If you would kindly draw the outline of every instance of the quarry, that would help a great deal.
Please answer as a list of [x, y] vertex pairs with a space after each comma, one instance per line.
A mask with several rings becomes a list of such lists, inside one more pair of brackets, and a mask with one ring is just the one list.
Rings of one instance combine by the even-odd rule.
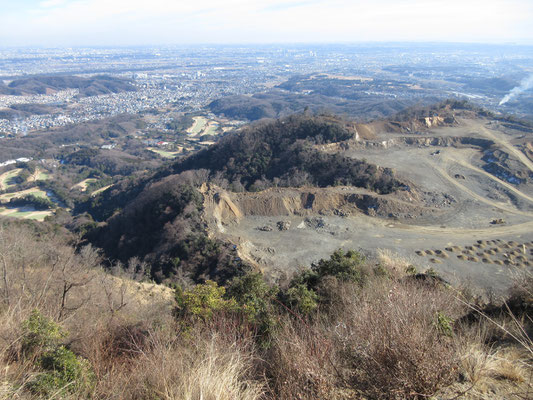
[[298, 188], [275, 187], [259, 192], [233, 193], [208, 183], [203, 186], [205, 220], [212, 236], [234, 244], [239, 257], [260, 269], [273, 280], [278, 280], [327, 256], [337, 249], [360, 249], [370, 254], [382, 250], [391, 251], [406, 259], [419, 270], [435, 269], [446, 281], [500, 292], [508, 288], [514, 273], [533, 266], [533, 167], [531, 130], [518, 124], [484, 117], [463, 115], [457, 118], [438, 116], [401, 124], [383, 123], [356, 125], [357, 133], [352, 140], [317, 147], [322, 151], [365, 160], [382, 167], [392, 168], [405, 185], [401, 190], [384, 195], [361, 188], [338, 186], [323, 188], [304, 187]]

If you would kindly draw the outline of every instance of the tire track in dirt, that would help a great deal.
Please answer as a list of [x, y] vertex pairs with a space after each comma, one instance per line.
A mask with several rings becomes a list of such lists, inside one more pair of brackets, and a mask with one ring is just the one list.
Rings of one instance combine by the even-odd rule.
[[522, 192], [510, 184], [502, 180], [495, 176], [480, 168], [476, 167], [467, 161], [458, 159], [453, 157], [448, 154], [444, 154], [443, 157], [445, 159], [456, 163], [473, 171], [483, 175], [503, 186], [517, 195], [528, 201], [533, 203], [533, 197], [530, 196]]
[[495, 237], [531, 233], [533, 230], [533, 221], [513, 225], [492, 227], [488, 228], [446, 228], [435, 226], [430, 226], [408, 225], [397, 223], [387, 223], [385, 225], [392, 229], [411, 230], [421, 234], [425, 234], [445, 236], [453, 236], [453, 238], [461, 237], [470, 238], [474, 236]]
[[467, 194], [471, 197], [492, 207], [505, 211], [509, 213], [531, 217], [533, 217], [533, 213], [521, 211], [516, 209], [510, 208], [503, 204], [492, 201], [474, 192], [465, 186], [461, 184], [455, 179], [450, 176], [444, 169], [430, 162], [426, 161], [425, 163], [429, 168], [433, 168], [435, 170], [444, 178], [462, 191]]
[[507, 141], [497, 134], [488, 130], [488, 129], [483, 126], [480, 126], [480, 133], [484, 136], [492, 140], [506, 149], [511, 153], [525, 166], [533, 173], [533, 163], [528, 159], [526, 155]]

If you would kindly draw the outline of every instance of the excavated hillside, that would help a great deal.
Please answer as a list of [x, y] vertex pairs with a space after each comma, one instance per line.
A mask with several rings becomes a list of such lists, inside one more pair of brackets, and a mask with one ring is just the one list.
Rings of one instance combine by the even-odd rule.
[[[419, 268], [434, 268], [451, 281], [468, 280], [478, 286], [500, 290], [508, 287], [514, 269], [533, 267], [533, 250], [528, 250], [533, 241], [533, 166], [526, 155], [522, 130], [510, 128], [503, 122], [461, 110], [451, 116], [435, 116], [437, 123], [426, 124], [417, 117], [414, 121], [406, 121], [401, 129], [391, 130], [388, 122], [379, 122], [372, 125], [356, 125], [357, 134], [348, 140], [326, 144], [316, 144], [314, 148], [323, 153], [366, 160], [381, 167], [390, 168], [402, 185], [393, 192], [382, 194], [353, 186], [305, 187], [298, 188], [276, 187], [256, 192], [233, 192], [212, 184], [206, 184], [201, 189], [204, 199], [204, 217], [211, 236], [231, 243], [236, 247], [239, 257], [267, 273], [273, 279], [281, 279], [288, 274], [325, 256], [338, 248], [355, 248], [371, 252], [381, 249], [391, 250], [409, 259]], [[420, 130], [409, 132], [409, 127], [419, 126]]]
[[[222, 185], [227, 190], [212, 198], [226, 205], [211, 211], [220, 215], [220, 223], [233, 216], [257, 215], [258, 200], [252, 194], [256, 192], [274, 193], [273, 187], [305, 187], [318, 188], [303, 199], [280, 194], [278, 199], [265, 200], [264, 206], [272, 209], [271, 214], [296, 212], [313, 203], [312, 197], [320, 198], [320, 188], [342, 185], [361, 188], [362, 192], [350, 199], [330, 200], [346, 204], [345, 209], [356, 207], [373, 212], [395, 212], [387, 200], [378, 200], [373, 194], [385, 195], [407, 190], [408, 185], [398, 180], [392, 171], [357, 158], [322, 152], [315, 147], [350, 140], [355, 134], [354, 124], [331, 115], [308, 116], [296, 115], [276, 121], [263, 122], [244, 128], [235, 134], [226, 136], [216, 144], [187, 158], [168, 165], [150, 177], [120, 183], [88, 204], [88, 212], [101, 223], [89, 231], [85, 238], [103, 249], [109, 258], [126, 263], [133, 257], [151, 264], [151, 276], [158, 281], [171, 280], [178, 276], [195, 280], [210, 279], [227, 280], [247, 267], [230, 252], [232, 240], [210, 235], [202, 205], [205, 201], [197, 188], [206, 183]], [[251, 195], [248, 199], [245, 195], [234, 207], [231, 192], [244, 192]], [[407, 202], [404, 206], [405, 213], [416, 212]]]
[[340, 187], [318, 188], [309, 187], [297, 188], [272, 188], [256, 193], [236, 193], [227, 191], [215, 185], [204, 184], [201, 189], [204, 199], [204, 216], [211, 226], [216, 226], [223, 232], [224, 226], [238, 223], [242, 218], [252, 216], [288, 216], [295, 215], [300, 216], [325, 215], [347, 216], [358, 213], [385, 218], [408, 219], [437, 212], [437, 209], [429, 207], [423, 200], [424, 196], [412, 190], [400, 191], [392, 195], [380, 195], [364, 189], [349, 187]]
[[194, 280], [227, 278], [251, 265], [264, 271], [273, 279], [281, 279], [301, 267], [306, 267], [340, 248], [373, 252], [384, 248], [408, 258], [419, 269], [434, 268], [449, 281], [467, 280], [477, 286], [502, 290], [510, 286], [512, 271], [533, 266], [533, 199], [533, 163], [528, 152], [531, 148], [526, 125], [491, 115], [460, 102], [453, 101], [423, 110], [409, 110], [389, 120], [363, 124], [344, 121], [338, 117], [297, 115], [280, 120], [255, 124], [225, 138], [210, 148], [168, 166], [140, 183], [125, 184], [125, 190], [110, 191], [94, 201], [89, 211], [96, 217], [112, 215], [86, 236], [103, 249], [110, 258], [127, 262], [131, 256], [157, 265], [151, 274], [160, 281], [182, 275]]

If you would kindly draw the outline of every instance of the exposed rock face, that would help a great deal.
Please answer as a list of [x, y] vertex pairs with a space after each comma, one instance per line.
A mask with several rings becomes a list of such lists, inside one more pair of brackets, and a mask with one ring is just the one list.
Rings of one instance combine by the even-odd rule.
[[439, 116], [436, 116], [432, 117], [427, 117], [423, 119], [424, 122], [426, 127], [429, 128], [439, 126], [444, 123], [444, 118]]
[[[212, 228], [216, 227], [221, 233], [225, 231], [224, 226], [238, 223], [244, 216], [289, 216], [293, 215], [306, 216], [331, 215], [346, 217], [360, 213], [389, 219], [392, 214], [395, 218], [405, 219], [411, 219], [436, 210], [435, 202], [427, 202], [427, 193], [417, 193], [414, 189], [405, 190], [393, 195], [379, 195], [365, 190], [350, 187], [312, 188], [273, 188], [255, 193], [232, 193], [212, 185], [204, 185], [201, 189], [204, 196], [204, 218]], [[276, 224], [277, 229], [282, 231], [291, 228], [283, 219]], [[273, 230], [272, 226], [265, 226], [257, 229], [267, 231]]]
[[454, 137], [414, 136], [406, 136], [404, 137], [397, 137], [379, 141], [361, 141], [356, 143], [352, 143], [351, 146], [369, 148], [385, 148], [410, 146], [423, 147], [453, 147], [474, 146], [484, 150], [494, 145], [494, 142], [490, 140], [478, 138], [464, 137]]

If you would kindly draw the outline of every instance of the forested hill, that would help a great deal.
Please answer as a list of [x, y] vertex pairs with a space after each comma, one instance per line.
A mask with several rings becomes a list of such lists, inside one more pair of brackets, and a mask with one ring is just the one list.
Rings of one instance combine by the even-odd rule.
[[245, 267], [235, 261], [228, 246], [208, 238], [207, 229], [201, 218], [202, 208], [202, 195], [196, 188], [204, 182], [213, 182], [227, 189], [238, 191], [257, 191], [273, 185], [294, 187], [308, 185], [323, 187], [333, 185], [349, 185], [368, 188], [380, 193], [390, 193], [401, 185], [392, 172], [369, 163], [319, 151], [315, 145], [343, 141], [351, 138], [354, 134], [353, 125], [335, 117], [296, 115], [285, 119], [256, 124], [224, 138], [215, 145], [188, 158], [170, 165], [147, 178], [126, 180], [81, 207], [77, 211], [88, 211], [96, 220], [107, 222], [87, 233], [87, 239], [104, 250], [109, 258], [126, 262], [133, 257], [151, 263], [151, 277], [161, 280], [183, 273], [192, 278], [225, 279]]
[[257, 191], [273, 186], [297, 187], [307, 185], [322, 187], [334, 185], [349, 185], [366, 188], [384, 194], [393, 192], [402, 185], [390, 169], [378, 167], [363, 160], [358, 160], [334, 154], [326, 154], [316, 149], [316, 145], [345, 141], [353, 137], [355, 131], [352, 124], [338, 117], [329, 115], [313, 116], [298, 114], [284, 119], [255, 123], [223, 138], [216, 144], [185, 159], [177, 161], [159, 170], [149, 177], [128, 179], [118, 184], [111, 190], [106, 191], [92, 204], [84, 206], [96, 219], [102, 221], [111, 216], [117, 209], [121, 209], [148, 186], [168, 176], [188, 172], [189, 180], [199, 184], [209, 180], [234, 191]]
[[172, 166], [174, 174], [193, 169], [209, 169], [212, 178], [227, 181], [233, 190], [261, 190], [274, 185], [292, 187], [307, 185], [322, 187], [336, 185], [344, 185], [364, 187], [379, 193], [389, 193], [399, 188], [400, 182], [395, 179], [391, 170], [379, 168], [364, 161], [351, 159], [335, 154], [326, 154], [316, 149], [314, 145], [340, 142], [352, 138], [355, 133], [353, 125], [337, 117], [323, 115], [312, 117], [299, 114], [283, 119], [255, 124], [242, 130], [237, 134], [226, 137], [218, 144]]
[[67, 89], [78, 89], [81, 96], [90, 96], [106, 94], [136, 91], [136, 87], [131, 84], [131, 82], [125, 79], [102, 75], [89, 77], [89, 78], [74, 76], [35, 76], [16, 79], [7, 84], [0, 83], [0, 94], [13, 95], [24, 95], [47, 94]]

